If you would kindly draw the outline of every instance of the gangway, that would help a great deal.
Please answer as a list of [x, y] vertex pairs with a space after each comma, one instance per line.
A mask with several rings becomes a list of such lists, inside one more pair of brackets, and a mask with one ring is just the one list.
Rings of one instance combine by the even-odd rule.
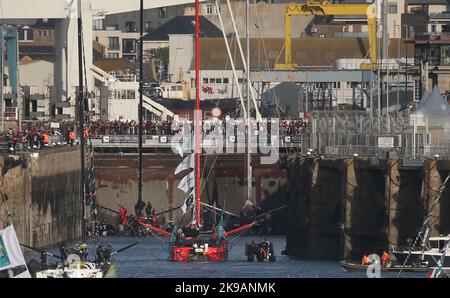
[[[165, 107], [161, 104], [144, 95], [143, 96], [143, 107], [163, 120], [167, 120], [167, 117], [174, 118], [174, 113]], [[94, 65], [90, 68], [95, 78], [102, 82], [107, 86], [110, 87], [112, 83], [116, 82], [120, 82], [120, 79], [113, 75], [109, 73]], [[138, 88], [137, 82], [130, 82], [136, 84], [137, 90]], [[130, 83], [129, 81], [126, 82]]]

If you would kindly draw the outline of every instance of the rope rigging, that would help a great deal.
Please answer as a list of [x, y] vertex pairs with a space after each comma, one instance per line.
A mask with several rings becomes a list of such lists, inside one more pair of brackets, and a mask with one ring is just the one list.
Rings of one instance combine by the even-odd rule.
[[[403, 271], [403, 269], [406, 265], [411, 257], [413, 248], [415, 248], [419, 240], [425, 240], [425, 235], [426, 237], [429, 227], [429, 222], [433, 216], [432, 215], [435, 207], [437, 206], [448, 181], [450, 178], [450, 171], [440, 188], [439, 192], [436, 197], [436, 198], [430, 207], [427, 216], [412, 245], [409, 246], [409, 251], [403, 263], [403, 267], [399, 272], [397, 276], [398, 277], [400, 277], [400, 275]], [[425, 241], [422, 245], [422, 255], [421, 253], [422, 257], [427, 247]], [[432, 254], [431, 256], [436, 263], [438, 263], [434, 256]], [[422, 237], [422, 232], [423, 234], [424, 237]]]

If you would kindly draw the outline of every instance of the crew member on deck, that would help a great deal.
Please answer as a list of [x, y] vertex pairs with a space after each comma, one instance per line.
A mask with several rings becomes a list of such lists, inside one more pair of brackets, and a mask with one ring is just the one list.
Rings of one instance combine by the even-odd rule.
[[152, 224], [156, 225], [158, 223], [156, 215], [156, 211], [155, 208], [152, 208], [151, 212], [150, 216], [151, 214], [151, 220]]
[[141, 200], [138, 200], [138, 201], [135, 206], [135, 212], [136, 216], [140, 217], [140, 216], [144, 215], [143, 214], [142, 210], [143, 211], [145, 207], [145, 203]]
[[384, 251], [381, 258], [382, 262], [382, 266], [386, 266], [387, 263], [389, 259], [389, 254], [385, 251]]
[[119, 213], [121, 220], [123, 225], [127, 225], [128, 223], [128, 218], [129, 214], [126, 208], [122, 207], [121, 206]]
[[194, 239], [199, 237], [199, 231], [195, 226], [191, 224], [189, 227], [186, 227], [182, 229], [182, 232], [186, 238], [194, 238]]
[[147, 204], [145, 208], [146, 217], [149, 219], [151, 218], [152, 214], [152, 204], [149, 202], [147, 202]]
[[370, 261], [367, 255], [364, 255], [362, 258], [361, 264], [364, 265], [370, 265]]

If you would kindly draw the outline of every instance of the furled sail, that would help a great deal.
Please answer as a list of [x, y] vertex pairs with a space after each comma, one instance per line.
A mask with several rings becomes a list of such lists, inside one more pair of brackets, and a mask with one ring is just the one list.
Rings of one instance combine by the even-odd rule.
[[8, 272], [8, 277], [21, 278], [32, 278], [29, 272], [15, 231], [13, 226], [11, 225], [6, 228], [0, 231], [0, 273]]

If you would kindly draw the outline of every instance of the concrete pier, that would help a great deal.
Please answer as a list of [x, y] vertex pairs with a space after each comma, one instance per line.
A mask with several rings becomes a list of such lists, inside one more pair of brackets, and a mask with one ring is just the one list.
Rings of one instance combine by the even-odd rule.
[[[358, 259], [364, 254], [368, 254], [387, 249], [390, 245], [405, 244], [408, 238], [414, 239], [439, 190], [450, 170], [450, 162], [441, 160], [395, 160], [351, 157], [339, 159], [320, 157], [308, 158], [293, 155], [289, 157], [284, 164], [288, 172], [289, 204], [289, 220], [286, 251], [290, 255], [314, 259]], [[448, 234], [450, 218], [450, 186], [447, 185], [439, 202], [434, 209], [431, 223], [432, 235]]]
[[20, 242], [26, 244], [41, 248], [55, 245], [67, 241], [79, 239], [81, 235], [82, 206], [80, 199], [80, 155], [78, 147], [66, 147], [45, 150], [20, 156], [0, 156], [2, 173], [0, 179], [1, 191], [6, 200], [6, 204], [0, 199], [0, 226], [2, 227], [8, 224], [7, 208], [8, 208]]

